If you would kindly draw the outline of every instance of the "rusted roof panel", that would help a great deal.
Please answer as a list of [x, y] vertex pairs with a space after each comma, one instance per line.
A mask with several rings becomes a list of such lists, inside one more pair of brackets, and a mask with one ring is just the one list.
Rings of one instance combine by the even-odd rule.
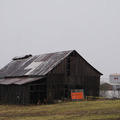
[[23, 76], [27, 75], [28, 76], [38, 76], [45, 75], [51, 70], [55, 67], [66, 57], [72, 52], [74, 51], [73, 50], [67, 51], [66, 51], [51, 53], [39, 55], [32, 56], [32, 55], [22, 58], [20, 56], [20, 60], [18, 56], [17, 59], [14, 59], [7, 65], [2, 69], [0, 71], [0, 78], [8, 77]]
[[15, 84], [16, 85], [20, 85], [32, 82], [43, 78], [45, 77], [30, 77], [32, 78], [27, 77], [23, 77], [21, 78], [8, 78], [0, 79], [0, 84], [7, 85]]

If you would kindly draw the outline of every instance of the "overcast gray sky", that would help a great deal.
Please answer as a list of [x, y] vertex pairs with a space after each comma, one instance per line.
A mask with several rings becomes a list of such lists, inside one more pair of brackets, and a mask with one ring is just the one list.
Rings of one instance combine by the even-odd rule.
[[0, 0], [0, 68], [6, 65], [15, 56], [23, 55], [28, 54], [33, 54], [33, 55], [52, 52], [67, 50], [71, 50], [75, 49], [92, 65], [97, 69], [105, 75], [102, 77], [108, 77], [109, 74], [114, 73], [120, 73], [120, 57], [119, 53], [120, 49], [120, 0]]

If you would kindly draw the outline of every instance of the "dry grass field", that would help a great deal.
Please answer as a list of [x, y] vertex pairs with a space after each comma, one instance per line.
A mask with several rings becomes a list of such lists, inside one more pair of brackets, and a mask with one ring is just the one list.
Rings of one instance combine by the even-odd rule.
[[102, 101], [86, 101], [72, 102], [58, 103], [60, 104], [44, 105], [28, 106], [24, 106], [6, 105], [0, 105], [0, 120], [120, 120], [120, 100], [104, 100]]

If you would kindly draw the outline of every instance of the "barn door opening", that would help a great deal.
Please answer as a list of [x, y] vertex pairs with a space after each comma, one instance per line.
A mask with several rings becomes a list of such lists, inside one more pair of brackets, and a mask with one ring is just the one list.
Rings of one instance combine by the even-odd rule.
[[30, 104], [39, 104], [46, 103], [46, 96], [47, 92], [46, 83], [46, 79], [41, 79], [37, 81], [30, 84]]
[[64, 87], [64, 92], [65, 96], [64, 96], [66, 100], [68, 97], [68, 86], [66, 84]]

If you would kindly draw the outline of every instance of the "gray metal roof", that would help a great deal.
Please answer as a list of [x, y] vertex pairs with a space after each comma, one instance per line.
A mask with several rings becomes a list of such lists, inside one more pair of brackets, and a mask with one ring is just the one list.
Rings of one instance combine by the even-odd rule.
[[51, 53], [39, 55], [32, 56], [32, 55], [25, 56], [21, 57], [17, 57], [13, 58], [13, 60], [7, 65], [2, 69], [0, 71], [0, 78], [8, 77], [23, 76], [38, 76], [45, 75], [55, 67], [66, 57], [72, 52], [74, 51], [72, 50], [68, 51], [66, 51]]
[[[54, 68], [60, 63], [61, 63], [63, 59], [64, 59], [74, 51], [75, 50], [71, 50], [69, 51], [65, 51], [52, 53], [37, 55], [31, 56], [33, 55], [27, 55], [13, 58], [13, 60], [7, 65], [0, 70], [0, 77], [1, 79], [0, 80], [0, 84], [24, 84], [28, 81], [29, 83], [32, 79], [33, 81], [33, 78], [30, 78], [32, 76], [44, 76]], [[93, 69], [101, 75], [103, 74], [98, 71], [92, 66], [81, 56]], [[28, 76], [30, 77], [28, 78], [24, 78], [26, 79], [19, 78], [21, 77], [25, 77], [23, 76]], [[7, 79], [6, 78], [14, 78], [14, 77], [18, 77], [19, 79], [16, 78], [17, 79]], [[4, 80], [4, 82], [1, 81], [1, 80]], [[13, 82], [10, 81], [14, 80], [13, 81]], [[2, 79], [3, 78], [5, 78], [5, 79]], [[34, 80], [36, 80], [35, 78]]]
[[5, 85], [12, 85], [10, 84], [20, 85], [32, 82], [43, 78], [45, 77], [29, 77], [31, 78], [27, 77], [21, 77], [19, 78], [8, 78], [0, 79], [0, 84]]

